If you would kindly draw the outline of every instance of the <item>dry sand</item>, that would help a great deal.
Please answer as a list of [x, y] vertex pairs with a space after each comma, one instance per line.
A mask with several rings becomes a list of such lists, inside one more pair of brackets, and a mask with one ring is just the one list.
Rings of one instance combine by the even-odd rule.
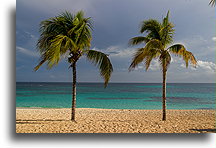
[[215, 122], [215, 110], [167, 110], [167, 121], [161, 121], [161, 110], [125, 110], [119, 109], [99, 109], [77, 108], [76, 111], [76, 122], [70, 121], [71, 109], [40, 109], [20, 108], [16, 108], [16, 132], [19, 133], [210, 133], [216, 133]]

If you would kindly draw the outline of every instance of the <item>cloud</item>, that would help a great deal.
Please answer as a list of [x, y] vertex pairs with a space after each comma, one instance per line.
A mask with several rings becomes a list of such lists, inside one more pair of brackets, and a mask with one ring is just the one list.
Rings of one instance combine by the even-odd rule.
[[[157, 59], [153, 59], [151, 62], [151, 63], [147, 71], [154, 71], [152, 72], [159, 71], [161, 69], [160, 66], [160, 65]], [[139, 64], [134, 70], [146, 70], [146, 68], [144, 62], [143, 62]]]
[[[216, 64], [212, 62], [207, 61], [203, 61], [199, 60], [197, 61], [197, 65], [198, 66], [194, 67], [190, 64], [189, 66], [191, 70], [195, 70], [200, 72], [203, 73], [215, 73], [216, 71]], [[185, 68], [186, 67], [185, 64], [182, 63], [180, 66], [180, 67]]]
[[91, 50], [95, 50], [103, 52], [107, 54], [111, 57], [131, 58], [135, 52], [136, 50], [136, 48], [133, 48], [123, 47], [119, 45], [115, 45], [117, 46], [110, 46], [105, 49], [99, 49], [95, 47]]
[[[120, 62], [122, 62], [130, 64], [132, 58], [136, 50], [136, 48], [126, 48], [119, 46], [121, 45], [118, 45], [114, 46], [109, 46], [108, 48], [100, 50], [101, 49], [94, 48], [94, 50], [98, 50], [103, 52], [107, 54], [113, 59], [119, 59], [117, 60], [123, 59], [125, 59]], [[216, 71], [216, 67], [215, 63], [209, 61], [205, 61], [199, 60], [198, 62], [197, 60], [197, 64], [196, 68], [191, 65], [190, 63], [189, 68], [189, 69], [195, 71], [199, 71], [202, 73], [213, 73]], [[185, 69], [185, 67], [186, 67], [184, 62], [181, 58], [175, 57], [173, 56], [172, 58], [170, 67], [172, 67], [171, 71], [175, 71], [175, 68], [178, 67], [181, 69]], [[150, 65], [148, 70], [154, 72], [160, 70], [160, 65], [157, 59], [153, 59]], [[144, 63], [140, 63], [134, 70], [138, 71], [141, 70], [145, 70], [145, 68]], [[129, 65], [121, 65], [121, 67], [117, 67], [124, 70], [128, 68]], [[116, 64], [118, 64], [117, 62]]]
[[206, 71], [207, 72], [211, 72], [215, 73], [216, 71], [216, 64], [212, 62], [203, 61], [199, 60], [198, 62], [197, 60], [197, 67], [202, 69]]
[[160, 70], [160, 65], [158, 61], [159, 60], [152, 60], [152, 62], [149, 68], [149, 69], [153, 71], [157, 71]]
[[138, 66], [134, 68], [135, 71], [144, 70], [145, 69], [144, 64], [139, 64]]
[[35, 52], [31, 51], [28, 49], [18, 46], [16, 46], [16, 50], [19, 52], [24, 54], [27, 55], [34, 57], [39, 57], [39, 54]]
[[[51, 0], [42, 0], [33, 1], [25, 0], [18, 0], [17, 5], [16, 26], [17, 30], [16, 39], [17, 53], [17, 59], [23, 59], [21, 60], [17, 60], [17, 66], [24, 65], [25, 69], [19, 70], [17, 80], [19, 80], [19, 76], [27, 75], [27, 70], [32, 71], [26, 68], [31, 64], [32, 66], [34, 61], [29, 61], [22, 57], [27, 54], [30, 58], [39, 56], [34, 50], [37, 42], [37, 37], [39, 37], [39, 25], [41, 21], [57, 15], [61, 12], [67, 10], [73, 13], [79, 10], [83, 10], [87, 17], [92, 17], [94, 27], [92, 45], [97, 50], [99, 50], [109, 55], [114, 68], [112, 80], [125, 82], [142, 80], [142, 82], [159, 82], [161, 79], [161, 73], [159, 63], [153, 60], [147, 73], [143, 63], [138, 65], [138, 70], [133, 72], [128, 73], [128, 68], [130, 64], [136, 48], [127, 47], [128, 40], [133, 37], [139, 35], [138, 32], [140, 22], [151, 18], [156, 19], [161, 21], [162, 16], [166, 15], [168, 8], [171, 12], [171, 20], [175, 25], [176, 32], [175, 36], [175, 41], [185, 44], [187, 49], [193, 53], [197, 59], [201, 60], [201, 61], [195, 70], [191, 65], [187, 70], [182, 59], [173, 59], [169, 69], [169, 78], [170, 82], [212, 82], [215, 77], [213, 68], [209, 61], [215, 61], [215, 47], [214, 43], [216, 37], [212, 29], [215, 25], [214, 21], [215, 17], [214, 9], [210, 9], [204, 0], [193, 0], [179, 1], [165, 0], [166, 2], [159, 0], [151, 1], [153, 0], [137, 0], [133, 1], [117, 0], [119, 1], [107, 0], [102, 1], [100, 0]], [[79, 70], [81, 71], [79, 77], [86, 81], [93, 80], [98, 81], [98, 72], [96, 67], [93, 72], [89, 72], [90, 66], [84, 62], [87, 62], [81, 59], [79, 63]], [[40, 81], [42, 75], [46, 81], [51, 79], [48, 74], [46, 75], [41, 73], [36, 80]], [[65, 74], [54, 75], [62, 80], [66, 80], [70, 81], [70, 78], [60, 78]], [[62, 71], [63, 65], [56, 67], [56, 71]], [[154, 11], [152, 11], [151, 7], [154, 7]], [[178, 76], [179, 80], [175, 80]], [[28, 78], [32, 77], [30, 74]], [[196, 9], [194, 6], [196, 3]]]
[[[30, 36], [30, 38], [36, 38], [34, 35], [26, 31], [25, 32], [26, 34]], [[18, 33], [18, 32], [17, 31], [17, 33]]]
[[213, 37], [212, 40], [215, 41], [216, 41], [216, 37]]
[[[116, 48], [115, 54], [114, 52], [110, 52], [111, 53], [110, 56], [115, 57], [130, 57], [131, 58], [134, 54], [136, 50], [133, 48]], [[109, 50], [107, 51], [109, 52]]]

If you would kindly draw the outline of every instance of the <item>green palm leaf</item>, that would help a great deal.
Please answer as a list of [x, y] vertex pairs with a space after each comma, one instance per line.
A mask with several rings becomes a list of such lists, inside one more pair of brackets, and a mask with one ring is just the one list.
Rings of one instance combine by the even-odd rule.
[[216, 0], [212, 0], [208, 3], [210, 4], [208, 5], [215, 6], [216, 2]]
[[135, 37], [129, 40], [129, 44], [132, 45], [136, 45], [141, 43], [145, 43], [144, 47], [142, 48], [137, 49], [132, 59], [131, 65], [129, 67], [129, 71], [130, 71], [140, 64], [142, 62], [144, 62], [146, 71], [147, 71], [151, 63], [152, 59], [156, 59], [158, 58], [162, 72], [163, 77], [162, 98], [162, 106], [163, 110], [162, 119], [164, 122], [166, 119], [166, 77], [168, 68], [171, 62], [171, 58], [170, 53], [172, 53], [178, 56], [182, 57], [186, 64], [186, 67], [188, 67], [188, 63], [190, 60], [193, 65], [196, 65], [196, 60], [194, 56], [191, 52], [187, 51], [183, 45], [179, 44], [174, 45], [168, 48], [166, 47], [169, 45], [173, 42], [174, 28], [173, 30], [174, 26], [169, 20], [169, 12], [168, 10], [167, 16], [163, 19], [162, 23], [161, 23], [156, 20], [151, 19], [146, 21], [143, 21], [141, 27], [140, 32], [142, 33], [146, 33], [146, 36], [141, 36]]
[[105, 82], [105, 87], [106, 87], [111, 76], [112, 71], [113, 73], [113, 68], [111, 63], [109, 59], [106, 54], [103, 53], [98, 51], [93, 50], [89, 50], [86, 52], [87, 56], [88, 60], [89, 60], [96, 65], [97, 65], [100, 71], [100, 74], [103, 78]]
[[173, 41], [174, 30], [175, 32], [174, 28], [173, 30], [174, 26], [170, 21], [169, 23], [169, 10], [167, 14], [167, 15], [163, 20], [162, 26], [159, 32], [160, 36], [160, 39], [163, 45], [166, 47], [166, 45], [171, 44]]
[[152, 59], [158, 57], [160, 53], [160, 49], [162, 48], [162, 45], [160, 41], [156, 39], [153, 39], [148, 42], [144, 48], [140, 48], [136, 51], [132, 60], [132, 62], [129, 68], [129, 71], [133, 70], [134, 68], [138, 66], [138, 64], [145, 60], [145, 64], [146, 70], [148, 69]]
[[37, 66], [34, 67], [34, 71], [37, 71], [46, 61], [46, 59], [44, 58], [40, 58], [42, 59]]
[[[40, 26], [40, 30], [41, 34], [37, 44], [38, 49], [41, 55], [42, 56], [41, 61], [35, 68], [35, 70], [39, 70], [38, 69], [43, 63], [47, 62], [47, 68], [51, 68], [55, 65], [57, 65], [60, 60], [61, 57], [70, 52], [69, 56], [73, 56], [74, 59], [78, 60], [80, 56], [81, 55], [76, 53], [76, 52], [80, 52], [89, 48], [90, 48], [92, 35], [91, 37], [91, 27], [90, 29], [91, 23], [90, 18], [84, 18], [84, 14], [81, 10], [75, 15], [73, 15], [67, 11], [63, 13], [56, 17], [51, 18], [41, 22]], [[71, 60], [69, 61], [73, 61], [75, 60]], [[74, 57], [77, 56], [79, 57]]]
[[160, 38], [159, 36], [159, 32], [161, 28], [161, 26], [160, 22], [157, 22], [159, 21], [152, 19], [148, 19], [150, 20], [143, 21], [141, 25], [140, 32], [141, 33], [147, 32], [148, 33], [152, 33], [154, 37], [159, 39]]
[[194, 65], [192, 66], [196, 66], [197, 62], [194, 56], [191, 52], [187, 51], [185, 47], [183, 45], [179, 44], [176, 44], [168, 48], [168, 52], [169, 51], [177, 56], [182, 57], [185, 62], [187, 68], [188, 66], [189, 61]]
[[72, 97], [72, 106], [71, 121], [75, 121], [76, 96], [76, 86], [77, 80], [76, 75], [76, 64], [80, 57], [85, 53], [86, 53], [88, 59], [93, 63], [99, 67], [100, 73], [104, 79], [105, 83], [105, 87], [106, 87], [111, 76], [113, 70], [112, 65], [107, 55], [98, 51], [90, 50], [92, 35], [91, 31], [93, 27], [92, 28], [91, 18], [85, 18], [83, 11], [79, 11], [76, 15], [73, 15], [67, 11], [57, 16], [41, 22], [40, 27], [40, 37], [37, 44], [38, 50], [41, 54], [40, 63], [33, 69], [36, 71], [45, 63], [47, 63], [47, 68], [49, 69], [58, 64], [62, 57], [67, 57], [71, 68], [72, 68], [73, 81], [72, 90], [73, 90]]
[[129, 71], [133, 70], [134, 68], [138, 66], [138, 64], [139, 64], [143, 61], [146, 56], [145, 52], [146, 48], [138, 48], [134, 55], [130, 66], [129, 67]]
[[135, 37], [129, 40], [129, 45], [137, 45], [142, 43], [146, 43], [150, 40], [146, 37], [140, 36], [136, 37]]

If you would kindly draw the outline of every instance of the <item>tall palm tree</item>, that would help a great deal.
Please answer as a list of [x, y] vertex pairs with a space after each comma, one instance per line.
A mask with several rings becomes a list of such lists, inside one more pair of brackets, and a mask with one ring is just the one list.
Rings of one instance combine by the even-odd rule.
[[166, 16], [161, 23], [156, 20], [152, 19], [150, 19], [142, 22], [142, 24], [140, 29], [140, 33], [146, 33], [146, 36], [140, 36], [130, 39], [129, 44], [132, 45], [137, 45], [145, 42], [145, 46], [142, 48], [137, 49], [137, 50], [132, 60], [132, 62], [129, 68], [129, 71], [133, 70], [136, 67], [142, 62], [144, 62], [146, 71], [147, 71], [149, 67], [152, 60], [153, 59], [158, 59], [159, 62], [162, 70], [163, 79], [162, 98], [162, 103], [163, 113], [162, 120], [165, 121], [166, 119], [166, 76], [169, 64], [170, 64], [171, 60], [171, 53], [180, 57], [182, 57], [186, 64], [186, 67], [188, 67], [188, 62], [191, 61], [191, 63], [195, 66], [197, 62], [195, 58], [191, 52], [187, 51], [183, 44], [177, 44], [171, 45], [172, 41], [173, 43], [174, 25], [170, 22], [169, 21], [169, 10]]
[[212, 0], [208, 3], [210, 4], [208, 5], [215, 6], [216, 2], [216, 0]]
[[37, 44], [38, 49], [41, 55], [41, 59], [38, 65], [33, 70], [37, 71], [43, 63], [47, 62], [47, 68], [49, 69], [58, 64], [60, 60], [66, 57], [73, 72], [72, 106], [71, 121], [75, 121], [76, 94], [76, 65], [81, 56], [86, 56], [89, 61], [98, 66], [99, 70], [100, 70], [100, 74], [103, 78], [105, 82], [104, 86], [106, 87], [111, 76], [113, 70], [112, 65], [107, 55], [99, 51], [94, 50], [90, 50], [91, 41], [92, 37], [91, 33], [92, 27], [91, 18], [84, 18], [84, 12], [80, 11], [74, 15], [66, 11], [56, 17], [53, 17], [41, 22], [40, 26], [40, 30], [41, 34]]

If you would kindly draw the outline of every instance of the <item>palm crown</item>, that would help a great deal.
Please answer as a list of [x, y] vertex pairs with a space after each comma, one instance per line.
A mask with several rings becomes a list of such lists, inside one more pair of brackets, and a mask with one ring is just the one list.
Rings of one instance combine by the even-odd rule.
[[145, 36], [140, 36], [132, 38], [129, 42], [129, 44], [134, 45], [145, 43], [145, 46], [142, 48], [137, 49], [137, 50], [132, 60], [132, 62], [129, 68], [129, 70], [131, 70], [135, 68], [140, 63], [144, 61], [145, 66], [147, 71], [151, 63], [152, 59], [156, 58], [159, 62], [160, 63], [163, 75], [163, 87], [162, 91], [163, 115], [162, 120], [165, 121], [166, 119], [166, 75], [168, 67], [171, 62], [171, 53], [176, 55], [182, 57], [186, 64], [186, 67], [188, 67], [189, 61], [195, 66], [197, 62], [195, 58], [191, 52], [187, 51], [185, 47], [181, 44], [177, 44], [171, 45], [173, 41], [174, 29], [173, 30], [174, 26], [170, 21], [169, 23], [169, 12], [168, 10], [167, 16], [163, 19], [162, 23], [161, 23], [156, 20], [151, 19], [146, 21], [143, 21], [140, 29], [140, 33], [147, 33], [147, 35]]
[[72, 98], [72, 106], [71, 121], [75, 121], [76, 96], [76, 64], [80, 57], [84, 55], [93, 63], [99, 67], [100, 73], [104, 80], [105, 87], [106, 87], [111, 76], [113, 70], [112, 65], [107, 55], [101, 52], [93, 50], [90, 50], [92, 36], [91, 32], [92, 28], [91, 18], [84, 18], [84, 12], [80, 11], [75, 15], [70, 14], [72, 13], [66, 12], [60, 15], [41, 22], [41, 26], [40, 30], [41, 34], [37, 46], [39, 51], [41, 55], [41, 60], [38, 65], [34, 69], [35, 71], [38, 70], [43, 63], [47, 62], [47, 69], [52, 68], [53, 66], [58, 64], [61, 58], [66, 56], [71, 67], [73, 72], [73, 82], [72, 91], [73, 89]]
[[160, 64], [166, 71], [171, 61], [171, 58], [170, 53], [174, 54], [178, 56], [182, 57], [186, 64], [186, 67], [188, 67], [189, 60], [195, 67], [196, 63], [196, 60], [192, 53], [186, 50], [186, 49], [183, 45], [179, 44], [175, 44], [171, 46], [168, 46], [173, 42], [174, 28], [173, 30], [174, 26], [170, 21], [169, 23], [169, 12], [168, 10], [167, 16], [164, 18], [162, 23], [161, 23], [156, 20], [152, 19], [145, 21], [143, 21], [140, 29], [140, 33], [147, 33], [147, 35], [145, 36], [140, 36], [132, 38], [129, 42], [130, 45], [135, 45], [143, 43], [146, 45], [142, 48], [137, 49], [130, 66], [129, 69], [130, 70], [134, 69], [140, 63], [144, 61], [145, 66], [147, 71], [149, 67], [151, 62], [153, 58], [158, 58]]
[[91, 62], [95, 64], [99, 67], [101, 76], [105, 79], [105, 87], [110, 79], [111, 74], [113, 70], [112, 65], [107, 55], [101, 52], [93, 50], [90, 50], [92, 35], [91, 36], [92, 25], [91, 18], [84, 18], [84, 12], [80, 11], [75, 15], [73, 15], [67, 11], [57, 16], [41, 22], [40, 29], [41, 34], [37, 44], [38, 49], [41, 55], [41, 62], [33, 69], [38, 70], [43, 63], [47, 62], [47, 68], [49, 69], [58, 64], [62, 57], [67, 57], [71, 67], [72, 64], [77, 62], [82, 55], [86, 55], [86, 56]]

